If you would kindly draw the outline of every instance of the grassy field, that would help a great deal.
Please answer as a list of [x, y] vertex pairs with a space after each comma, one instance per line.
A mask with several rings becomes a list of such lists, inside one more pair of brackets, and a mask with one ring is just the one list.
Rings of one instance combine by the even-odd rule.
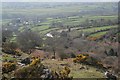
[[93, 34], [92, 34], [88, 37], [99, 37], [104, 35], [109, 31], [103, 31], [105, 32], [100, 32]]
[[24, 27], [22, 26], [17, 30], [21, 32], [24, 31]]
[[[85, 16], [81, 17], [79, 16], [75, 16], [73, 17], [69, 17], [67, 21], [66, 19], [67, 23], [65, 24], [73, 24], [75, 21], [75, 24], [79, 24], [83, 22], [85, 22], [86, 19], [91, 20], [104, 19], [104, 20], [113, 19], [117, 19], [117, 16]], [[65, 22], [65, 21], [64, 20], [64, 22]]]
[[49, 28], [49, 26], [48, 25], [45, 25], [41, 26], [37, 26], [32, 28], [33, 31], [41, 31]]
[[60, 28], [52, 28], [50, 29], [49, 29], [42, 31], [38, 32], [42, 35], [44, 35], [51, 31], [59, 29]]
[[[77, 16], [71, 16], [67, 18], [50, 18], [50, 17], [45, 19], [47, 20], [39, 24], [43, 26], [36, 26], [31, 29], [34, 31], [36, 31], [40, 33], [41, 34], [45, 34], [50, 31], [55, 29], [50, 28], [52, 29], [49, 29], [51, 23], [54, 22], [61, 22], [65, 25], [77, 25], [83, 23], [81, 22], [85, 22], [86, 19], [91, 19], [89, 20], [94, 19], [92, 20], [96, 19], [94, 20], [99, 19], [115, 19], [118, 17], [116, 16], [87, 16], [83, 17]], [[71, 34], [75, 35], [73, 34], [77, 35], [80, 30], [81, 33], [81, 31], [84, 32], [94, 32], [98, 30], [111, 29], [109, 28], [117, 27], [115, 26], [105, 26], [101, 27], [95, 27], [87, 29], [78, 30], [78, 31], [75, 31]]]
[[[99, 3], [91, 4], [85, 3], [87, 4], [83, 3], [62, 3], [62, 5], [61, 5], [57, 3], [56, 2], [54, 6], [53, 3], [47, 5], [47, 4], [42, 7], [42, 6], [37, 7], [39, 6], [34, 5], [36, 7], [31, 6], [32, 5], [34, 4], [33, 3], [29, 3], [30, 7], [27, 4], [26, 8], [24, 8], [26, 3], [24, 3], [23, 6], [18, 8], [18, 5], [16, 9], [16, 5], [13, 4], [14, 7], [8, 7], [10, 5], [7, 5], [7, 7], [4, 5], [3, 6], [2, 12], [5, 13], [2, 15], [10, 17], [21, 16], [25, 16], [27, 19], [27, 17], [32, 18], [38, 17], [39, 15], [39, 18], [47, 18], [49, 24], [50, 21], [56, 21], [60, 22], [58, 21], [65, 23], [66, 25], [68, 24], [72, 25], [79, 24], [81, 22], [82, 22], [87, 19], [113, 19], [117, 18], [117, 15], [111, 15], [110, 17], [109, 13], [106, 15], [101, 16], [100, 14], [96, 16], [93, 17], [93, 16], [88, 13], [87, 15], [82, 14], [82, 16], [80, 12], [87, 11], [91, 11], [95, 14], [93, 11], [99, 11], [99, 9], [102, 10], [104, 8], [105, 12], [107, 9], [108, 11], [113, 9], [113, 5], [115, 5], [116, 7], [116, 5], [112, 3], [108, 3], [110, 5], [106, 5], [107, 3]], [[62, 17], [62, 19], [51, 19], [52, 16], [57, 17]], [[44, 4], [40, 3], [36, 4], [39, 5], [37, 4], [42, 5]], [[67, 19], [62, 16], [65, 16], [66, 15]], [[97, 12], [96, 14], [98, 14]], [[12, 3], [11, 4], [12, 6]], [[21, 4], [22, 6], [22, 3]], [[47, 7], [44, 7], [45, 6]]]
[[49, 14], [50, 15], [54, 14], [67, 13], [72, 13], [70, 12], [74, 13], [72, 12], [78, 12], [85, 9], [87, 10], [88, 9], [95, 9], [96, 7], [96, 5], [92, 6], [92, 4], [90, 7], [86, 7], [86, 5], [81, 5], [83, 6], [79, 5], [78, 5], [64, 6], [66, 5], [62, 6], [58, 7], [60, 6], [48, 8], [44, 7], [34, 8], [36, 9], [32, 8], [33, 9], [29, 8], [31, 9], [26, 8], [28, 9], [18, 8], [20, 9], [8, 8], [10, 9], [4, 8], [3, 11], [4, 13], [15, 14], [29, 15], [45, 15]]
[[1, 20], [0, 21], [0, 25], [3, 25], [8, 23], [12, 20], [8, 19], [3, 19]]
[[71, 76], [73, 76], [75, 78], [104, 78], [104, 77], [103, 73], [102, 73], [98, 71], [96, 71], [96, 68], [88, 67], [91, 69], [87, 70], [79, 70], [79, 69], [71, 71], [70, 77]]
[[87, 17], [90, 19], [94, 19], [92, 20], [97, 19], [117, 19], [118, 16], [117, 15], [115, 16], [97, 16]]
[[[69, 33], [72, 37], [76, 37], [83, 33], [88, 33], [95, 32], [100, 30], [104, 30], [108, 29], [115, 28], [118, 26], [116, 25], [114, 26], [106, 26], [100, 27], [96, 27], [85, 29], [76, 30], [72, 31]], [[97, 35], [106, 34], [104, 33], [99, 33], [101, 34], [98, 33]], [[93, 36], [94, 36], [94, 35], [93, 34]]]
[[116, 26], [105, 26], [101, 27], [95, 27], [86, 29], [82, 29], [78, 31], [89, 32], [95, 32], [101, 30], [109, 29], [118, 27]]
[[109, 20], [117, 19], [117, 16], [81, 16], [83, 17], [79, 16], [71, 16], [67, 18], [54, 19], [52, 18], [47, 18], [47, 24], [48, 24], [54, 21], [55, 22], [61, 22], [65, 25], [78, 25], [86, 21], [86, 19], [91, 20], [95, 20], [102, 19], [107, 20], [111, 19]]

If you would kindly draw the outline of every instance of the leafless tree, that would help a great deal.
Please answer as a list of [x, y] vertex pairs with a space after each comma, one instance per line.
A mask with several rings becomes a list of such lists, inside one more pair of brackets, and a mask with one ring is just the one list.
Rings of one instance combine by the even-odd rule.
[[42, 42], [42, 40], [40, 36], [38, 36], [40, 35], [36, 33], [29, 30], [26, 30], [24, 31], [17, 36], [17, 41], [19, 45], [20, 49], [24, 50], [23, 51], [31, 53], [32, 49], [33, 49], [38, 46], [41, 46]]

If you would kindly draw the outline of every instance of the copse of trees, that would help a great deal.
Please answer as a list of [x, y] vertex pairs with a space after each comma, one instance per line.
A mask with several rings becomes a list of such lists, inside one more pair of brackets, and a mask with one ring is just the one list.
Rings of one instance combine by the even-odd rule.
[[2, 30], [2, 41], [3, 43], [7, 41], [10, 41], [8, 40], [12, 37], [12, 33], [14, 33], [10, 30], [7, 30], [7, 27], [6, 30]]
[[12, 42], [14, 41], [11, 41], [12, 38], [16, 38], [14, 37], [13, 36], [13, 31], [8, 29], [9, 28], [3, 28], [2, 31], [2, 52], [9, 54], [16, 55], [20, 56], [22, 54], [18, 52], [20, 51], [16, 51], [16, 50], [18, 47], [18, 45], [16, 41]]
[[56, 52], [57, 42], [56, 44], [57, 40], [55, 37], [54, 39], [50, 37], [48, 37], [44, 42], [45, 47], [44, 45], [45, 50], [50, 51], [53, 53], [54, 59], [56, 55]]
[[42, 44], [42, 40], [40, 36], [39, 37], [39, 33], [38, 35], [37, 33], [30, 30], [26, 30], [22, 32], [23, 33], [18, 34], [17, 39], [18, 44], [20, 49], [24, 52], [31, 53], [33, 48], [34, 50], [35, 48], [36, 47], [40, 47]]
[[70, 47], [71, 47], [71, 39], [69, 35], [68, 37], [68, 34], [64, 32], [62, 34], [61, 33], [59, 37], [55, 35], [55, 36], [51, 38], [52, 37], [47, 37], [45, 41], [44, 39], [44, 46], [45, 44], [44, 49], [51, 52], [52, 52], [55, 57], [57, 52], [58, 53], [61, 55], [62, 55], [61, 51], [63, 51], [63, 52]]

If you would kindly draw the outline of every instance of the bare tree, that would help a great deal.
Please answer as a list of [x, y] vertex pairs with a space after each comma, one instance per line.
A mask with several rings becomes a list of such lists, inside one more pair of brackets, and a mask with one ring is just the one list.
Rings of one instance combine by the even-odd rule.
[[31, 53], [32, 49], [33, 49], [38, 46], [41, 46], [42, 42], [42, 40], [38, 34], [29, 30], [26, 30], [24, 31], [18, 35], [17, 40], [18, 43], [21, 50], [23, 50], [23, 51]]
[[12, 37], [12, 31], [10, 30], [2, 30], [2, 42], [7, 42], [5, 41], [10, 40], [8, 39]]

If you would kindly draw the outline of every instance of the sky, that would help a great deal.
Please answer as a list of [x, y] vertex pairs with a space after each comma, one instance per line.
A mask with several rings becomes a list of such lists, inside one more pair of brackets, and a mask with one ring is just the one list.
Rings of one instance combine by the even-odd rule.
[[120, 0], [0, 0], [2, 2], [119, 2]]

